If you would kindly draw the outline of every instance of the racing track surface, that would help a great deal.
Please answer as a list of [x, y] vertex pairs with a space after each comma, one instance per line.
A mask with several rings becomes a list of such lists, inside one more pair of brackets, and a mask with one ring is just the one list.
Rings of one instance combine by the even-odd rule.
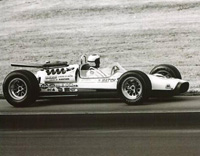
[[0, 149], [0, 155], [5, 156], [12, 156], [10, 155], [19, 156], [53, 156], [57, 155], [62, 156], [198, 156], [200, 153], [199, 145], [200, 143], [200, 130], [151, 130], [147, 129], [143, 130], [127, 129], [94, 129], [90, 130], [80, 129], [75, 130], [42, 130], [30, 131], [32, 130], [24, 131], [7, 131], [1, 132]]
[[129, 106], [119, 99], [115, 98], [105, 98], [75, 99], [70, 98], [66, 99], [47, 99], [49, 100], [44, 99], [38, 100], [33, 106], [29, 107], [20, 108], [16, 108], [12, 106], [4, 99], [0, 99], [0, 115], [36, 115], [53, 114], [51, 115], [60, 114], [102, 114], [125, 113], [170, 113], [193, 112], [200, 112], [200, 96], [177, 96], [177, 97], [157, 99], [151, 99], [141, 105], [133, 106]]
[[[34, 106], [27, 108], [15, 108], [11, 106], [4, 100], [0, 100], [0, 154], [3, 155], [54, 155], [108, 155], [112, 156], [131, 155], [148, 155], [152, 156], [159, 155], [167, 156], [172, 155], [180, 155], [184, 156], [191, 155], [199, 155], [200, 152], [199, 147], [200, 129], [199, 125], [200, 121], [200, 96], [181, 96], [168, 99], [152, 99], [140, 106], [128, 106], [117, 99], [80, 99], [76, 100], [70, 99], [69, 101], [56, 99], [47, 101], [43, 100], [38, 101]], [[1, 128], [6, 128], [3, 131]], [[4, 123], [11, 123], [10, 125]], [[18, 128], [25, 128], [25, 130]]]
[[97, 128], [106, 127], [149, 127], [153, 128], [158, 126], [161, 127], [180, 127], [193, 127], [198, 128], [200, 121], [200, 96], [179, 96], [177, 97], [161, 99], [151, 99], [143, 105], [133, 106], [129, 106], [124, 103], [118, 99], [114, 98], [110, 99], [97, 98], [83, 99], [60, 99], [40, 100], [36, 102], [34, 106], [30, 107], [22, 108], [14, 108], [3, 99], [0, 100], [0, 128], [7, 129], [15, 129], [23, 128], [27, 129], [34, 128], [78, 128], [76, 127], [85, 128], [89, 128], [93, 127]]

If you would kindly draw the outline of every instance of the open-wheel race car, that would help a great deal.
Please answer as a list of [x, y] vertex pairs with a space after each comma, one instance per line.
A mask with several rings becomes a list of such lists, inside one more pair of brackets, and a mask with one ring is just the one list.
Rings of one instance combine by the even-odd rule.
[[141, 104], [150, 97], [165, 96], [172, 96], [187, 92], [189, 86], [189, 82], [183, 80], [180, 73], [177, 68], [172, 65], [164, 64], [159, 65], [153, 68], [149, 74], [145, 74], [144, 72], [137, 70], [125, 70], [119, 63], [115, 63], [105, 68], [100, 68], [100, 55], [94, 54], [87, 57], [83, 55], [79, 64], [70, 65], [66, 62], [57, 62], [53, 63], [47, 62], [44, 64], [11, 64], [12, 66], [19, 67], [25, 67], [40, 68], [35, 74], [27, 70], [16, 70], [7, 75], [3, 83], [3, 92], [6, 99], [11, 105], [18, 107], [31, 106], [38, 98], [63, 97], [67, 97], [71, 96], [75, 98], [82, 93], [99, 92], [104, 91], [102, 92], [116, 91], [121, 98], [129, 105], [134, 105]]

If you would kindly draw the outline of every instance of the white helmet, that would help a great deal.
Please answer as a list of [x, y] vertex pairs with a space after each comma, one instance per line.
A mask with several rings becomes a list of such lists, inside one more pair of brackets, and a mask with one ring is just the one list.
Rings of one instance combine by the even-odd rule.
[[95, 62], [98, 58], [99, 60], [100, 56], [96, 54], [93, 54], [88, 57], [88, 62]]
[[89, 64], [93, 64], [94, 62], [94, 65], [92, 65], [96, 68], [99, 68], [100, 64], [100, 56], [97, 54], [93, 54], [89, 56], [87, 61], [88, 61]]

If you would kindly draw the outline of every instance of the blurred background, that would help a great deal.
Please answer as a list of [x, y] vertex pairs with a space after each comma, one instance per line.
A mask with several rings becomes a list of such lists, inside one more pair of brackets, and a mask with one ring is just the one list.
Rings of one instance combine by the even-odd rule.
[[200, 0], [142, 0], [138, 1], [134, 0], [53, 0], [0, 0], [0, 93], [2, 93], [2, 84], [3, 80], [8, 73], [18, 68], [11, 67], [10, 63], [14, 62], [29, 63], [43, 63], [48, 60], [51, 61], [67, 61], [71, 64], [78, 62], [82, 54], [89, 54], [96, 53], [102, 55], [102, 64], [111, 60], [118, 62], [127, 69], [137, 69], [142, 70], [147, 73], [157, 64], [166, 63], [175, 65], [181, 72], [183, 79], [190, 81], [191, 86], [189, 91], [194, 92], [200, 91]]

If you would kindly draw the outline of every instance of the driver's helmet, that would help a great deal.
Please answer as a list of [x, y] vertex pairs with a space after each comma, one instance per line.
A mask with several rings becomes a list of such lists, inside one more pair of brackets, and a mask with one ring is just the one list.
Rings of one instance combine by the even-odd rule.
[[100, 67], [100, 56], [96, 54], [93, 54], [89, 56], [87, 61], [90, 65], [91, 67], [98, 68]]

